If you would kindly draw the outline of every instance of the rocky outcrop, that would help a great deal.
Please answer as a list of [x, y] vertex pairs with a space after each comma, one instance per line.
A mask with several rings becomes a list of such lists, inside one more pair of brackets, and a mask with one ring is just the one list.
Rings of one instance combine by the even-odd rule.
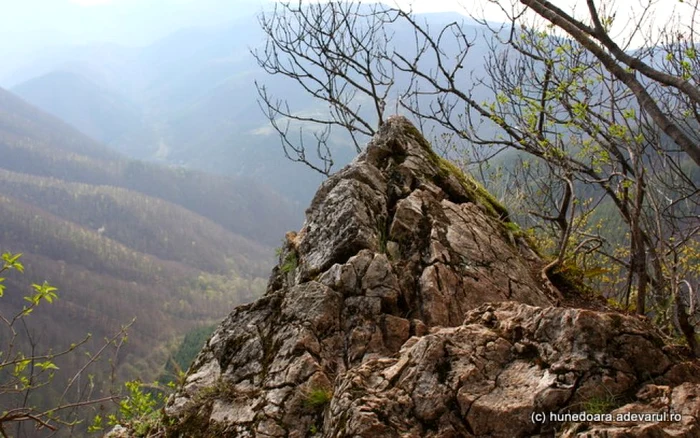
[[[564, 299], [552, 285], [542, 284], [539, 273], [545, 263], [509, 220], [506, 210], [475, 182], [435, 155], [421, 135], [407, 120], [396, 116], [387, 122], [361, 155], [322, 185], [307, 212], [307, 220], [299, 233], [289, 233], [263, 299], [237, 309], [220, 325], [190, 368], [185, 382], [165, 408], [170, 437], [298, 437], [525, 436], [565, 429], [563, 422], [532, 422], [535, 413], [581, 411], [598, 399], [611, 402], [605, 408], [613, 409], [629, 401], [631, 409], [682, 409], [677, 405], [699, 393], [697, 385], [677, 386], [681, 381], [695, 382], [692, 367], [664, 347], [660, 337], [642, 320], [617, 314], [553, 307]], [[685, 408], [683, 421], [655, 427], [660, 431], [697, 432], [698, 406]], [[628, 431], [634, 426], [600, 422], [595, 428]], [[574, 434], [579, 430], [569, 424], [567, 433]]]
[[[678, 357], [665, 349], [661, 338], [653, 334], [644, 321], [616, 314], [564, 308], [540, 308], [511, 302], [484, 305], [468, 313], [462, 326], [433, 329], [429, 335], [410, 338], [395, 357], [371, 359], [348, 371], [339, 381], [325, 419], [323, 430], [325, 436], [372, 437], [412, 436], [419, 437], [517, 437], [538, 435], [595, 436], [698, 436], [697, 416], [700, 411], [700, 385], [687, 383], [672, 389], [669, 385], [683, 381], [699, 382], [700, 367], [691, 363], [679, 363]], [[661, 413], [679, 413], [678, 418], [667, 416], [668, 422], [622, 421], [625, 413]], [[565, 416], [572, 412], [587, 415], [595, 424], [571, 424], [579, 418]]]

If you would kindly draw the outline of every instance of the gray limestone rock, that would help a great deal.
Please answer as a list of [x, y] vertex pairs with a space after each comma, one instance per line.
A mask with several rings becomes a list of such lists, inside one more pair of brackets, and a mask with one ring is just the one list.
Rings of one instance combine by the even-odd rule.
[[[578, 411], [591, 401], [612, 394], [635, 409], [673, 409], [683, 413], [684, 422], [672, 425], [678, 431], [698, 433], [698, 384], [678, 384], [696, 373], [668, 350], [647, 323], [632, 317], [588, 310], [559, 308], [538, 276], [544, 262], [527, 242], [509, 231], [507, 212], [470, 178], [458, 172], [434, 154], [425, 140], [405, 118], [390, 118], [360, 156], [322, 184], [306, 214], [306, 222], [298, 234], [290, 233], [265, 295], [257, 302], [235, 309], [217, 329], [190, 368], [184, 385], [171, 397], [165, 409], [169, 437], [452, 437], [473, 436], [514, 437], [559, 431], [576, 437], [581, 425], [532, 423], [532, 412]], [[593, 427], [609, 432], [647, 426], [599, 423]], [[660, 436], [672, 426], [660, 425], [651, 432]]]

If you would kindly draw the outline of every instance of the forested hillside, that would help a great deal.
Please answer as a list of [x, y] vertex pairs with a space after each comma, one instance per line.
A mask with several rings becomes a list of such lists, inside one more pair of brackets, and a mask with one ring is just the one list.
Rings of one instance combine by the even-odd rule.
[[230, 231], [275, 244], [279, 235], [267, 231], [286, 229], [300, 222], [301, 212], [281, 197], [261, 184], [242, 178], [224, 178], [190, 170], [165, 167], [128, 159], [87, 137], [68, 125], [28, 104], [10, 93], [0, 89], [0, 152], [3, 158], [0, 166], [7, 170], [39, 176], [49, 176], [67, 181], [98, 185], [107, 185], [129, 189], [169, 201], [191, 210], [220, 224]]
[[[31, 284], [47, 281], [58, 288], [59, 300], [32, 313], [23, 341], [31, 334], [38, 350], [49, 348], [59, 352], [91, 332], [94, 349], [136, 317], [116, 363], [116, 376], [120, 379], [140, 377], [146, 381], [157, 377], [172, 350], [187, 332], [219, 320], [238, 304], [252, 300], [262, 292], [274, 255], [274, 248], [285, 230], [299, 228], [298, 213], [274, 192], [249, 181], [218, 177], [196, 172], [167, 168], [126, 159], [0, 88], [0, 250], [23, 254], [24, 274], [9, 274], [2, 304], [3, 316], [11, 316], [22, 309]], [[74, 374], [83, 356], [74, 354], [59, 362], [57, 381]], [[45, 388], [33, 395], [38, 400], [55, 400], [61, 388]], [[101, 391], [109, 375], [109, 367], [96, 372], [96, 388]]]

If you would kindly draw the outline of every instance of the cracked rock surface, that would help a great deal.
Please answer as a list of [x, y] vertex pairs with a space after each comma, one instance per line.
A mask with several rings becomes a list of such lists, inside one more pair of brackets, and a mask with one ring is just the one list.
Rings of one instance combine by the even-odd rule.
[[[237, 308], [221, 323], [191, 366], [183, 386], [171, 397], [165, 409], [170, 437], [396, 437], [527, 436], [559, 432], [581, 437], [594, 427], [586, 424], [533, 424], [532, 412], [568, 410], [579, 412], [592, 400], [612, 394], [620, 409], [667, 409], [683, 410], [683, 423], [662, 424], [640, 436], [686, 436], [675, 433], [698, 433], [699, 370], [672, 354], [645, 321], [619, 314], [553, 307], [559, 300], [538, 278], [545, 261], [514, 231], [505, 211], [481, 187], [437, 157], [417, 130], [403, 117], [390, 118], [360, 156], [322, 184], [306, 213], [306, 221], [299, 233], [289, 233], [264, 297], [254, 303]], [[637, 425], [595, 423], [602, 436], [624, 436]]]
[[[464, 324], [456, 327], [436, 328], [424, 336], [411, 338], [394, 357], [369, 360], [347, 372], [337, 386], [323, 428], [324, 436], [371, 437], [522, 437], [530, 436], [633, 437], [700, 436], [697, 422], [700, 411], [700, 369], [696, 364], [684, 362], [666, 349], [660, 337], [651, 332], [647, 323], [639, 319], [618, 314], [555, 307], [543, 308], [511, 302], [487, 304], [467, 313]], [[579, 412], [593, 409], [593, 401], [611, 400], [609, 413], [614, 416], [628, 412], [655, 413], [671, 410], [682, 415], [680, 421], [661, 423], [598, 421], [594, 424], [574, 424], [548, 420], [542, 423], [531, 421], [535, 413]]]

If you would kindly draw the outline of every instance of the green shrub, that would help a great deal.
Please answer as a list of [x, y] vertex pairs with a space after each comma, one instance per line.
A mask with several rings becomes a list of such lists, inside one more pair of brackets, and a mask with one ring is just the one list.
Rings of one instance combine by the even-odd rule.
[[331, 389], [325, 388], [312, 388], [306, 393], [305, 402], [306, 406], [310, 408], [317, 409], [322, 408], [330, 402], [332, 398], [333, 394]]
[[[118, 413], [107, 415], [106, 424], [111, 427], [118, 425], [125, 427], [136, 437], [145, 437], [162, 426], [162, 418], [160, 407], [165, 404], [166, 395], [161, 386], [149, 387], [138, 381], [130, 381], [125, 383], [126, 393], [118, 403]], [[88, 432], [99, 433], [104, 431], [105, 418], [101, 415], [96, 415], [88, 428]]]
[[297, 254], [293, 251], [288, 253], [284, 260], [280, 268], [283, 273], [288, 273], [292, 272], [297, 268], [298, 264]]

